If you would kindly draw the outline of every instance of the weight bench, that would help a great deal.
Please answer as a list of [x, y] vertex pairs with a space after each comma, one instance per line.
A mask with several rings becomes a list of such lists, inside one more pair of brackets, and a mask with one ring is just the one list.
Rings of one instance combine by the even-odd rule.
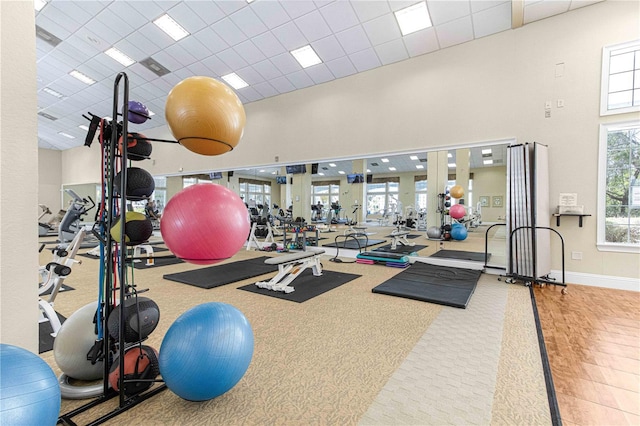
[[409, 242], [407, 239], [407, 235], [411, 232], [407, 231], [395, 231], [390, 234], [392, 238], [391, 245], [391, 249], [394, 250], [396, 249], [398, 244], [400, 244], [404, 246], [413, 246], [416, 244], [413, 242]]
[[373, 235], [376, 233], [369, 233], [365, 231], [369, 228], [367, 226], [351, 225], [349, 225], [349, 228], [345, 230], [343, 234], [346, 236], [349, 235], [353, 234], [358, 235]]
[[320, 262], [320, 256], [326, 251], [321, 249], [299, 252], [291, 253], [286, 255], [274, 257], [266, 259], [264, 263], [270, 265], [278, 265], [278, 274], [268, 281], [261, 281], [256, 283], [256, 287], [287, 293], [292, 293], [295, 289], [289, 285], [292, 282], [308, 267], [313, 267], [313, 275], [318, 276], [322, 276], [322, 265]]

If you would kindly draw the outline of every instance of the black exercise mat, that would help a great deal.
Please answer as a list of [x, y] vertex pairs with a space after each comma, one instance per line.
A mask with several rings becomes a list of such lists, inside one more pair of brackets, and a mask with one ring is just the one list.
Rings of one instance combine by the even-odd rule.
[[[440, 250], [430, 256], [430, 257], [447, 258], [459, 260], [475, 261], [480, 262], [485, 262], [485, 254], [480, 252], [473, 252], [454, 250]], [[489, 252], [487, 259], [492, 255]]]
[[361, 248], [369, 247], [375, 245], [385, 242], [387, 240], [380, 240], [368, 239], [368, 243], [366, 239], [358, 239], [360, 245], [359, 247], [357, 242], [352, 238], [350, 238], [345, 241], [340, 240], [340, 241], [327, 244], [323, 244], [323, 247], [329, 247], [340, 248], [353, 249], [357, 250]]
[[[58, 294], [59, 293], [74, 290], [74, 288], [63, 284], [59, 290]], [[41, 296], [50, 295], [52, 290], [53, 289], [48, 289], [48, 290], [41, 294], [39, 295]]]
[[[53, 330], [49, 321], [39, 323], [39, 353], [42, 353], [50, 351], [53, 349], [54, 339], [51, 335]], [[57, 315], [62, 325], [67, 318], [56, 312]]]
[[308, 268], [299, 275], [290, 285], [296, 290], [288, 294], [283, 292], [270, 290], [257, 287], [254, 283], [240, 287], [238, 289], [299, 303], [304, 302], [349, 282], [361, 276], [361, 275], [336, 272], [323, 270], [323, 276], [314, 276], [312, 268]]
[[417, 262], [397, 275], [372, 289], [372, 292], [382, 294], [406, 298], [461, 308], [466, 308], [476, 287], [481, 271], [433, 265]]
[[[174, 256], [164, 255], [165, 257], [155, 257], [153, 260], [153, 264], [147, 266], [147, 260], [142, 258], [137, 262], [133, 262], [134, 269], [147, 269], [157, 267], [179, 264], [185, 262], [183, 260]], [[154, 254], [156, 251], [154, 248]]]
[[270, 257], [262, 256], [262, 257], [240, 261], [233, 262], [221, 265], [216, 265], [204, 268], [179, 273], [165, 274], [163, 278], [173, 281], [191, 285], [202, 288], [209, 289], [234, 282], [276, 271], [278, 270], [278, 265], [268, 265], [263, 262]]
[[410, 254], [419, 251], [429, 246], [423, 245], [405, 246], [397, 243], [395, 250], [392, 250], [390, 243], [389, 245], [382, 246], [374, 249], [371, 251], [378, 252], [396, 253], [401, 254]]

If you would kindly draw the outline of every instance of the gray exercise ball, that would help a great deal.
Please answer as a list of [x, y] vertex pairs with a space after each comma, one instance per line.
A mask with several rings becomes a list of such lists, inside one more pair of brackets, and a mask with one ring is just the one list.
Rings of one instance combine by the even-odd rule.
[[437, 239], [441, 238], [441, 232], [440, 228], [436, 226], [431, 226], [433, 227], [429, 227], [427, 231], [427, 236], [428, 238]]
[[95, 331], [95, 326], [94, 319], [98, 305], [96, 301], [86, 305], [75, 312], [63, 323], [54, 341], [53, 351], [55, 360], [59, 368], [69, 377], [80, 380], [94, 380], [102, 378], [103, 374], [103, 362], [98, 362], [93, 365], [87, 359], [87, 354], [94, 344], [97, 338]]

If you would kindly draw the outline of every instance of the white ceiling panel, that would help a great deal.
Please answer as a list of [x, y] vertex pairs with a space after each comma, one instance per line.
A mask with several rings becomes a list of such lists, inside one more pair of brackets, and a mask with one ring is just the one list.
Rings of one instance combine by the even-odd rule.
[[335, 34], [344, 51], [348, 54], [363, 50], [371, 47], [371, 44], [363, 28], [359, 25]]
[[241, 94], [246, 98], [248, 102], [253, 102], [261, 99], [264, 97], [253, 87], [249, 86], [240, 90]]
[[270, 60], [265, 60], [260, 62], [253, 65], [253, 67], [265, 80], [269, 81], [279, 77], [283, 75]]
[[129, 72], [135, 73], [138, 77], [136, 84], [143, 84], [146, 82], [154, 80], [157, 76], [157, 75], [139, 63], [135, 63], [128, 68]]
[[62, 43], [56, 48], [58, 53], [59, 52], [69, 56], [73, 58], [78, 62], [83, 62], [89, 59], [89, 58], [93, 56], [89, 53], [81, 50], [68, 43]]
[[[75, 13], [74, 12], [74, 17], [67, 16], [65, 12], [56, 7], [59, 4], [51, 4], [51, 9], [47, 11], [47, 16], [39, 15], [36, 19], [36, 23], [43, 25], [47, 21], [54, 23], [57, 26], [70, 34], [81, 28], [86, 21], [82, 20], [78, 14], [85, 13], [81, 10]], [[90, 15], [82, 15], [90, 17]]]
[[[182, 46], [178, 46], [177, 44], [173, 44], [161, 52], [154, 54], [153, 58], [172, 71], [182, 68], [197, 61], [198, 59]], [[196, 39], [190, 38], [193, 40], [197, 41]]]
[[280, 41], [284, 48], [290, 51], [301, 47], [309, 43], [304, 36], [293, 22], [289, 22], [281, 26], [272, 30], [272, 32], [276, 38]]
[[266, 26], [270, 29], [276, 28], [289, 20], [289, 16], [279, 2], [273, 1], [258, 1], [250, 5], [250, 6]]
[[331, 34], [331, 30], [318, 10], [315, 10], [298, 18], [294, 21], [296, 25], [304, 35], [307, 41], [312, 42], [328, 36]]
[[336, 78], [340, 78], [357, 73], [357, 71], [353, 64], [348, 57], [344, 56], [328, 62], [326, 64]]
[[427, 4], [432, 23], [435, 26], [458, 19], [471, 14], [469, 1], [451, 1], [427, 0]]
[[498, 6], [505, 3], [510, 3], [510, 1], [500, 0], [471, 0], [470, 4], [472, 13], [476, 13], [481, 11]]
[[164, 12], [163, 8], [162, 8], [157, 4], [151, 1], [132, 1], [128, 3], [148, 20], [148, 21], [152, 21], [161, 16]]
[[64, 39], [70, 36], [74, 32], [64, 28], [64, 27], [55, 21], [51, 19], [45, 15], [39, 15], [35, 20], [37, 25], [61, 39]]
[[526, 24], [562, 13], [568, 12], [571, 1], [569, 0], [542, 0], [535, 2], [525, 2], [524, 11], [524, 24]]
[[330, 36], [312, 43], [312, 47], [321, 59], [325, 62], [344, 56], [346, 54], [338, 41], [335, 36], [332, 35]]
[[304, 70], [301, 70], [296, 72], [286, 75], [287, 79], [297, 88], [295, 89], [300, 89], [311, 86], [315, 83], [313, 81]]
[[473, 39], [473, 29], [470, 15], [459, 19], [445, 23], [436, 27], [436, 32], [441, 48], [444, 48], [463, 43]]
[[[229, 66], [222, 61], [219, 57], [215, 56], [210, 56], [212, 57], [207, 58], [200, 63], [205, 65], [210, 71], [219, 76], [225, 75], [233, 71]], [[192, 67], [197, 65], [199, 64], [193, 64]]]
[[220, 1], [216, 3], [225, 14], [230, 15], [242, 8], [247, 6], [247, 2], [244, 0], [226, 0], [224, 1]]
[[191, 34], [195, 33], [206, 27], [207, 23], [202, 19], [184, 2], [179, 2], [176, 6], [172, 7], [168, 12], [171, 17]]
[[359, 72], [363, 72], [377, 67], [381, 65], [380, 61], [373, 48], [369, 48], [349, 55], [350, 59], [358, 71]]
[[511, 3], [507, 2], [492, 8], [486, 9], [472, 15], [474, 34], [476, 38], [484, 37], [498, 32], [505, 31], [511, 28]]
[[286, 52], [286, 50], [273, 34], [272, 32], [268, 31], [253, 38], [252, 40], [256, 47], [267, 57], [274, 56]]
[[276, 90], [280, 93], [285, 93], [290, 92], [296, 90], [295, 86], [285, 77], [283, 76], [273, 78], [270, 82]]
[[266, 59], [265, 55], [259, 50], [251, 40], [248, 40], [235, 46], [234, 49], [248, 64], [253, 64], [261, 61]]
[[401, 33], [395, 17], [391, 14], [387, 14], [374, 19], [363, 24], [363, 27], [372, 45], [376, 46], [401, 37]]
[[361, 1], [357, 1], [351, 2], [352, 6], [355, 11], [361, 22], [365, 22], [391, 12], [387, 1], [367, 0], [363, 0]]
[[130, 2], [122, 1], [114, 1], [108, 6], [108, 10], [109, 10], [119, 18], [117, 19], [126, 23], [134, 29], [136, 29], [141, 26], [148, 22], [148, 19], [137, 11], [131, 4]]
[[[219, 52], [229, 47], [229, 44], [224, 41], [217, 33], [210, 28], [205, 28], [192, 36], [205, 46], [214, 54]], [[188, 39], [193, 37], [187, 37]], [[184, 39], [180, 41], [187, 40]]]
[[[45, 6], [52, 9], [46, 10], [46, 15], [52, 19], [58, 21], [72, 21], [83, 26], [102, 10], [104, 9], [104, 6], [99, 4], [89, 5], [83, 5], [83, 7], [78, 7], [71, 1], [58, 1], [54, 2], [51, 2]], [[86, 2], [89, 3], [96, 3], [94, 2]]]
[[113, 73], [117, 73], [121, 71], [126, 71], [126, 68], [121, 64], [105, 54], [101, 55], [97, 55], [89, 61], [86, 61], [86, 63], [93, 64], [94, 67], [99, 67], [103, 69], [108, 75], [112, 75]]
[[286, 75], [290, 73], [295, 72], [301, 69], [301, 67], [297, 61], [293, 57], [293, 56], [288, 53], [284, 53], [271, 58], [271, 61], [281, 73]]
[[175, 42], [171, 37], [154, 24], [150, 22], [141, 27], [139, 31], [146, 37], [159, 47], [162, 49], [166, 48], [171, 45]]
[[320, 9], [320, 12], [333, 32], [339, 32], [356, 25], [359, 23], [358, 18], [350, 3], [345, 1], [337, 1], [325, 6]]
[[248, 64], [233, 48], [229, 48], [217, 54], [217, 57], [223, 61], [224, 63], [228, 65], [230, 69], [238, 69], [246, 67]]
[[[191, 55], [197, 60], [201, 60], [213, 54], [213, 52], [206, 45], [202, 43], [195, 37], [187, 37], [172, 45], [170, 49], [183, 50], [187, 52]], [[177, 56], [172, 53], [172, 55]]]
[[[127, 36], [134, 31], [137, 26], [134, 27], [124, 20], [123, 20], [114, 12], [108, 8], [99, 13], [95, 19], [99, 22], [111, 32], [115, 33], [118, 37], [113, 41], [105, 37], [109, 41], [114, 43]], [[96, 28], [96, 31], [102, 32], [101, 28]], [[87, 25], [91, 25], [92, 20]]]
[[[97, 35], [108, 44], [107, 48], [111, 46], [127, 35], [131, 32], [128, 28], [128, 26], [124, 26], [123, 25], [124, 29], [121, 28], [122, 33], [117, 32], [109, 25], [101, 20], [100, 17], [97, 17], [89, 21], [88, 25], [92, 30], [93, 33]], [[106, 18], [103, 14], [99, 15], [104, 19]], [[109, 12], [102, 12], [107, 14], [111, 12]]]
[[154, 96], [153, 93], [144, 88], [142, 85], [135, 85], [137, 86], [131, 88], [130, 93], [130, 99], [137, 100], [144, 100], [153, 99]]
[[252, 67], [250, 66], [240, 69], [238, 69], [237, 74], [247, 83], [251, 86], [260, 83], [264, 82], [264, 79], [260, 73]]
[[126, 49], [125, 53], [131, 52], [133, 56], [129, 55], [134, 59], [141, 60], [152, 55], [161, 50], [160, 46], [155, 43], [144, 34], [140, 31], [136, 31], [127, 37], [127, 39], [120, 42], [115, 45], [118, 46], [123, 42], [122, 46], [126, 46], [126, 42], [130, 42], [132, 46], [136, 47], [138, 51]]
[[280, 93], [269, 83], [267, 82], [261, 82], [263, 83], [259, 83], [255, 84], [254, 88], [265, 98], [275, 96]]
[[210, 25], [220, 20], [225, 17], [225, 13], [219, 8], [215, 2], [211, 1], [190, 1], [185, 4], [190, 8], [208, 25]]
[[233, 46], [242, 42], [247, 39], [246, 35], [240, 30], [230, 18], [224, 18], [211, 26], [218, 36], [224, 40], [229, 46]]
[[403, 37], [403, 39], [409, 55], [413, 57], [421, 55], [435, 51], [439, 49], [438, 40], [434, 28], [430, 27], [416, 32]]
[[291, 19], [295, 19], [305, 14], [310, 12], [316, 8], [312, 1], [286, 1], [280, 3], [287, 13]]
[[[153, 94], [154, 98], [165, 97], [168, 93], [168, 92], [165, 88], [161, 88], [156, 85], [156, 84], [152, 82], [148, 82], [148, 83], [142, 85], [141, 88]], [[158, 111], [155, 112], [158, 113]]]
[[382, 64], [385, 65], [404, 60], [409, 58], [408, 54], [402, 39], [396, 39], [389, 42], [379, 45], [374, 48]]
[[311, 67], [305, 69], [308, 76], [312, 79], [315, 84], [321, 84], [335, 79], [335, 78], [329, 69], [325, 64], [318, 64]]
[[266, 26], [258, 17], [250, 7], [245, 7], [230, 16], [230, 18], [245, 35], [250, 38], [263, 33], [269, 29]]

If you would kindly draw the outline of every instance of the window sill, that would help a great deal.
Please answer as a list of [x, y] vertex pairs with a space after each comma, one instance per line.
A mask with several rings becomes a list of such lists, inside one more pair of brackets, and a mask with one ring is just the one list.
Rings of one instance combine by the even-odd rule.
[[598, 243], [597, 246], [598, 251], [609, 252], [632, 253], [640, 253], [640, 245], [626, 244], [602, 243]]

